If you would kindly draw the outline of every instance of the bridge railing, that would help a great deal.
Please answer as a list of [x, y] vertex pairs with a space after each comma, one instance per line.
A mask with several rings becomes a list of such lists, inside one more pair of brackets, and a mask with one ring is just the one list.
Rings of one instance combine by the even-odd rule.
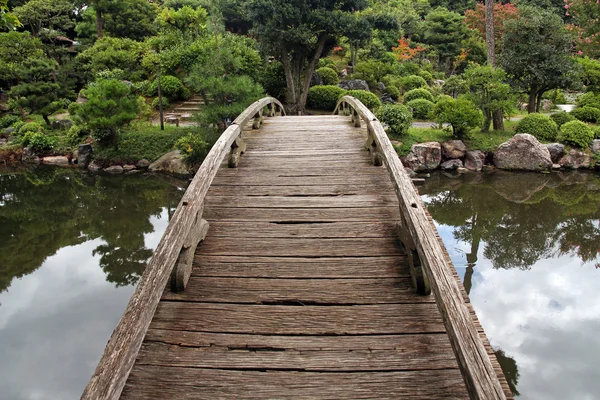
[[257, 129], [262, 125], [264, 116], [285, 115], [284, 108], [278, 100], [268, 97], [257, 101], [248, 107], [219, 138], [205, 159], [183, 197], [135, 290], [127, 307], [112, 335], [98, 366], [81, 397], [87, 400], [115, 400], [119, 398], [135, 361], [164, 289], [171, 279], [171, 285], [173, 290], [183, 290], [191, 273], [191, 263], [195, 249], [199, 241], [204, 239], [208, 229], [208, 224], [202, 217], [204, 199], [213, 180], [226, 156], [229, 156], [229, 167], [237, 167], [241, 155], [246, 150], [242, 133], [247, 124], [254, 118], [253, 128]]
[[368, 132], [368, 139], [365, 146], [372, 156], [373, 163], [378, 166], [385, 165], [388, 171], [400, 204], [401, 221], [398, 227], [400, 237], [404, 244], [408, 254], [414, 282], [419, 292], [426, 295], [430, 285], [440, 311], [467, 388], [472, 399], [491, 400], [506, 398], [489, 356], [474, 324], [451, 267], [445, 259], [446, 252], [439, 240], [429, 219], [425, 206], [392, 145], [381, 123], [371, 111], [355, 97], [345, 96], [339, 101], [334, 114], [352, 115], [352, 121], [357, 128], [365, 121]]

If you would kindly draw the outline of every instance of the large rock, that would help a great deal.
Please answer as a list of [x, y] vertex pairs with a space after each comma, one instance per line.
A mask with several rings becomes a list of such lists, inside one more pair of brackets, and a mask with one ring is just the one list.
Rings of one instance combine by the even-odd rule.
[[63, 156], [57, 156], [55, 157], [44, 157], [42, 161], [42, 163], [47, 165], [64, 166], [68, 166], [69, 164], [69, 160], [67, 157]]
[[442, 144], [442, 148], [444, 157], [451, 159], [459, 159], [464, 157], [467, 151], [466, 145], [460, 140], [450, 140]]
[[464, 166], [471, 171], [481, 171], [484, 167], [486, 155], [482, 151], [476, 150], [474, 151], [470, 151], [466, 154]]
[[358, 79], [354, 79], [356, 80], [350, 80], [341, 82], [338, 86], [346, 90], [364, 90], [369, 91], [369, 87], [366, 81]]
[[572, 149], [558, 161], [562, 167], [574, 169], [586, 168], [590, 168], [591, 164], [591, 156], [589, 153], [576, 149]]
[[134, 165], [139, 169], [148, 169], [151, 164], [148, 160], [144, 159], [140, 160]]
[[88, 165], [87, 169], [91, 172], [96, 173], [100, 172], [103, 168], [103, 166], [97, 161], [93, 161]]
[[91, 145], [89, 144], [83, 144], [79, 146], [78, 145], [77, 156], [77, 161], [78, 165], [82, 168], [87, 168], [90, 164], [92, 159], [93, 153], [93, 149]]
[[180, 151], [176, 150], [171, 152], [164, 155], [156, 161], [150, 165], [148, 169], [152, 172], [166, 172], [171, 174], [183, 176], [190, 175], [190, 171], [184, 161], [183, 156]]
[[27, 147], [26, 146], [23, 150], [21, 161], [24, 163], [39, 164], [40, 162], [40, 158], [35, 154], [31, 148]]
[[565, 154], [565, 147], [563, 144], [557, 143], [553, 143], [551, 144], [547, 144], [546, 147], [548, 148], [551, 158], [552, 162], [556, 164]]
[[64, 119], [62, 120], [58, 120], [54, 121], [51, 123], [52, 129], [60, 129], [67, 130], [69, 129], [73, 126], [73, 122], [70, 120]]
[[396, 102], [396, 101], [390, 94], [386, 93], [384, 93], [381, 97], [380, 99], [383, 104], [395, 104]]
[[435, 170], [439, 167], [442, 159], [441, 145], [437, 142], [430, 142], [426, 143], [416, 144], [412, 146], [412, 152], [405, 158], [409, 168], [416, 172]]
[[441, 164], [441, 169], [445, 171], [453, 171], [463, 167], [463, 163], [461, 160], [457, 159], [453, 159], [445, 162]]
[[540, 143], [535, 137], [529, 134], [517, 134], [508, 141], [499, 146], [498, 150], [494, 154], [494, 163], [497, 168], [509, 170], [546, 171], [551, 169], [553, 164], [551, 158], [548, 148]]
[[591, 149], [594, 154], [600, 153], [600, 139], [595, 139], [597, 140], [594, 140], [591, 146]]
[[117, 174], [121, 174], [124, 172], [124, 168], [122, 166], [118, 165], [113, 165], [115, 166], [111, 166], [105, 169], [104, 168], [104, 172], [117, 175]]

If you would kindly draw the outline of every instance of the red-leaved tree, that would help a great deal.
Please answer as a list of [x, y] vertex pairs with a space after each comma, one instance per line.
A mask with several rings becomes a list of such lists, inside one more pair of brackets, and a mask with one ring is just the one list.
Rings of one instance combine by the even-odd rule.
[[566, 15], [572, 17], [574, 24], [570, 25], [569, 29], [575, 33], [576, 37], [575, 41], [579, 54], [588, 56], [594, 58], [600, 57], [600, 2], [597, 0], [565, 0], [565, 9]]
[[[494, 33], [495, 41], [499, 42], [505, 32], [505, 27], [506, 21], [518, 19], [518, 8], [514, 5], [509, 3], [505, 4], [497, 3], [494, 6]], [[480, 32], [483, 39], [485, 39], [486, 31], [486, 14], [485, 5], [479, 2], [474, 10], [467, 10], [465, 13], [465, 22], [467, 26]]]

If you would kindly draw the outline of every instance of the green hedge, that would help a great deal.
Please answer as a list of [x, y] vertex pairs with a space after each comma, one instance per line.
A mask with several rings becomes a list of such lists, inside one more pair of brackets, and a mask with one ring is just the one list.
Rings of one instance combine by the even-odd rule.
[[402, 89], [406, 92], [414, 89], [428, 87], [427, 83], [423, 77], [416, 75], [411, 75], [401, 80], [401, 85]]
[[[167, 76], [162, 76], [160, 81], [161, 85], [161, 90], [163, 97], [167, 97], [171, 100], [174, 100], [183, 98], [184, 92], [184, 87], [182, 82], [177, 77], [166, 75]], [[149, 88], [147, 95], [150, 96], [158, 96], [158, 80], [154, 80]]]
[[339, 82], [339, 78], [338, 73], [334, 70], [328, 67], [324, 67], [317, 69], [316, 72], [321, 78], [323, 82], [323, 85], [337, 85]]
[[412, 116], [410, 110], [406, 106], [398, 104], [387, 104], [378, 109], [377, 115], [380, 121], [388, 125], [389, 127], [388, 131], [391, 135], [400, 136], [407, 134], [412, 125]]
[[563, 112], [556, 113], [551, 115], [551, 118], [557, 125], [559, 129], [564, 123], [570, 122], [576, 119], [576, 118], [569, 113], [563, 111]]
[[583, 122], [596, 123], [600, 121], [600, 109], [595, 107], [587, 106], [582, 107], [574, 109], [570, 114], [575, 118]]
[[[351, 90], [345, 93], [346, 95], [354, 97], [360, 101], [368, 108], [373, 111], [382, 106], [382, 104], [378, 97], [374, 94], [368, 91], [362, 90]], [[340, 98], [344, 96], [342, 95]]]
[[548, 116], [536, 113], [534, 113], [527, 116], [519, 122], [516, 128], [516, 133], [521, 134], [530, 134], [534, 136], [539, 140], [546, 141], [555, 141], [558, 133], [558, 124]]
[[432, 94], [429, 90], [422, 88], [418, 88], [408, 91], [404, 96], [404, 102], [407, 103], [417, 99], [423, 99], [427, 100], [431, 102], [434, 102], [434, 98]]
[[572, 121], [567, 123], [562, 126], [560, 131], [559, 140], [563, 143], [579, 147], [583, 149], [587, 149], [590, 145], [594, 139], [594, 133], [591, 128], [584, 123], [580, 121]]
[[410, 101], [406, 104], [409, 108], [413, 110], [412, 113], [414, 118], [419, 119], [426, 119], [429, 117], [435, 106], [434, 102], [421, 98], [417, 98], [417, 99]]
[[323, 86], [314, 86], [310, 88], [308, 92], [307, 103], [308, 107], [319, 110], [333, 111], [337, 105], [338, 99], [342, 97], [346, 94], [347, 91], [337, 86], [329, 85], [325, 85]]

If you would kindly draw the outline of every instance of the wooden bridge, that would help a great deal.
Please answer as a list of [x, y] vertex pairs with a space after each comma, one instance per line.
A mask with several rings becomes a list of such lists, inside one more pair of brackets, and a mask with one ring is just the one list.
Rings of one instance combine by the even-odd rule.
[[510, 390], [427, 211], [377, 118], [361, 103], [352, 97], [343, 97], [334, 116], [285, 117], [282, 105], [271, 97], [252, 104], [217, 141], [186, 192], [105, 351], [81, 399], [497, 399], [512, 398]]

